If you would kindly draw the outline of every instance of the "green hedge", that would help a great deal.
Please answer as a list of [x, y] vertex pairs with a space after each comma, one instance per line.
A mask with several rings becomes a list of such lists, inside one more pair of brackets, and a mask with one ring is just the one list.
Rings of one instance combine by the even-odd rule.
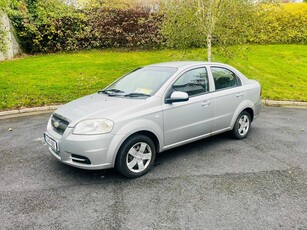
[[86, 48], [83, 44], [82, 38], [87, 37], [88, 36], [87, 31], [86, 19], [83, 13], [78, 11], [74, 8], [61, 3], [57, 0], [37, 1], [32, 1], [22, 0], [17, 3], [14, 10], [10, 12], [10, 17], [16, 29], [21, 47], [28, 53], [46, 52], [50, 52], [66, 50], [74, 50]]
[[307, 44], [307, 3], [288, 3], [286, 4], [282, 4], [278, 6], [274, 5], [268, 5], [263, 8], [263, 10], [256, 15], [257, 22], [253, 27], [250, 34], [248, 39], [250, 43], [265, 44]]
[[[163, 16], [144, 7], [124, 8], [107, 8], [94, 6], [80, 9], [64, 4], [62, 0], [18, 0], [14, 8], [10, 13], [10, 17], [17, 31], [21, 47], [28, 53], [49, 52], [79, 50], [97, 48], [122, 47], [125, 48], [158, 48], [167, 43], [161, 34], [162, 20]], [[292, 3], [294, 4], [268, 5], [255, 15], [253, 15], [256, 23], [250, 24], [250, 31], [240, 31], [241, 34], [245, 36], [248, 43], [259, 44], [292, 43], [307, 44], [307, 3]], [[197, 44], [192, 43], [194, 47], [199, 47], [204, 45], [204, 41]]]
[[77, 9], [66, 5], [57, 0], [48, 0], [46, 1], [38, 1], [30, 5], [25, 1], [20, 1], [11, 15], [12, 21], [18, 32], [19, 39], [25, 52], [30, 53], [78, 50], [96, 48], [120, 47], [137, 48], [152, 48], [160, 46], [162, 38], [160, 34], [161, 16], [157, 14], [152, 13], [149, 9], [140, 7], [127, 9], [91, 8]]
[[105, 9], [95, 8], [89, 10], [87, 14], [89, 28], [91, 29], [90, 33], [92, 42], [95, 42], [96, 45], [101, 48], [108, 47], [127, 47], [150, 48], [159, 47], [161, 43], [162, 37], [160, 33], [161, 17], [160, 15], [152, 13], [147, 8], [121, 9]]

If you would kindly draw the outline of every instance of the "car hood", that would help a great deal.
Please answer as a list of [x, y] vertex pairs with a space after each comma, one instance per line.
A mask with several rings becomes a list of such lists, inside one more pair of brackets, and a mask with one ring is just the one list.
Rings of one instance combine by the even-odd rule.
[[109, 96], [105, 94], [100, 94], [96, 93], [96, 94], [89, 95], [75, 100], [64, 105], [54, 112], [70, 121], [69, 127], [73, 127], [80, 121], [86, 119], [105, 118], [113, 120], [117, 117], [125, 114], [129, 114], [131, 111], [136, 110], [136, 107], [139, 107], [145, 104], [147, 99], [139, 98], [138, 99], [132, 98], [125, 98], [121, 97]]

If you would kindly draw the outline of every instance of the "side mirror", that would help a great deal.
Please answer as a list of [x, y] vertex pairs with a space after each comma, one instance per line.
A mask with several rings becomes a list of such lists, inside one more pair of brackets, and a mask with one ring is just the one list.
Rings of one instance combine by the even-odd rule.
[[180, 91], [176, 91], [172, 93], [170, 97], [166, 99], [166, 103], [169, 104], [171, 104], [175, 102], [181, 102], [188, 101], [189, 99], [189, 95], [185, 92]]

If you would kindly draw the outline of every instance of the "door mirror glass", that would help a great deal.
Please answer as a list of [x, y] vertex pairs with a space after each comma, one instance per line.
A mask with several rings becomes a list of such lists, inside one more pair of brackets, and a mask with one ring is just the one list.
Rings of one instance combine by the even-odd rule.
[[181, 102], [188, 101], [189, 99], [189, 95], [185, 92], [180, 91], [176, 91], [172, 93], [170, 97], [166, 99], [166, 103], [170, 104], [176, 102]]

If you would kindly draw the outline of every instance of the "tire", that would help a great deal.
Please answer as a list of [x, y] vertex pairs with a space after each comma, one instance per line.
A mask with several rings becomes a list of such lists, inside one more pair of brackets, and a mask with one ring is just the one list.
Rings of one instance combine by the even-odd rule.
[[134, 135], [129, 138], [124, 142], [119, 151], [116, 160], [116, 168], [120, 173], [126, 177], [131, 178], [136, 178], [142, 176], [148, 172], [151, 168], [155, 159], [156, 153], [156, 149], [153, 141], [148, 137], [144, 135]]
[[232, 130], [232, 132], [233, 136], [237, 139], [242, 139], [246, 138], [249, 132], [251, 125], [251, 118], [249, 113], [245, 111], [241, 112], [239, 116], [238, 116], [234, 126]]

